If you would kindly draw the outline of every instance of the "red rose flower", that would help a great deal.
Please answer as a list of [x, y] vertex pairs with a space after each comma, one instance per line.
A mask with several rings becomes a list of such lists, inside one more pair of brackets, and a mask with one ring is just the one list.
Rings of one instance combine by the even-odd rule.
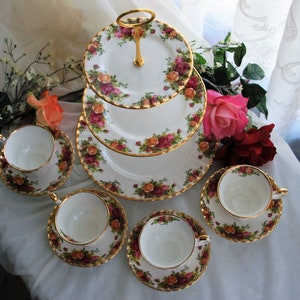
[[228, 138], [222, 139], [223, 147], [219, 149], [217, 153], [215, 158], [218, 160], [224, 160], [226, 165], [248, 164], [256, 166], [260, 166], [268, 162], [268, 161], [272, 161], [277, 152], [276, 153], [276, 148], [270, 139], [270, 134], [274, 127], [274, 123], [269, 125], [266, 125], [259, 128], [252, 128], [247, 131], [244, 131], [241, 133]]

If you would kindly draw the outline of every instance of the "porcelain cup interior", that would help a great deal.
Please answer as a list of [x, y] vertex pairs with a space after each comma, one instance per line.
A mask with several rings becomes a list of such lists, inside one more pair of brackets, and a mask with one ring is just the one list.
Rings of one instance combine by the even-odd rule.
[[235, 217], [248, 219], [249, 218], [255, 218], [265, 211], [269, 206], [272, 199], [283, 197], [287, 193], [287, 189], [278, 189], [277, 191], [273, 191], [272, 183], [268, 175], [259, 168], [249, 165], [237, 165], [227, 169], [222, 175], [219, 180], [217, 190], [219, 200], [224, 209]]
[[108, 226], [109, 218], [109, 210], [104, 200], [97, 194], [91, 191], [85, 191], [77, 191], [68, 195], [62, 199], [61, 203], [58, 205], [55, 217], [55, 225], [58, 232], [63, 239], [72, 244], [79, 245], [94, 245], [104, 233]]
[[42, 169], [46, 170], [52, 159], [54, 155], [55, 145], [54, 139], [52, 135], [48, 129], [44, 127], [36, 125], [27, 125], [20, 127], [13, 131], [4, 142], [4, 156], [8, 164], [15, 169], [24, 172], [29, 172], [31, 173], [38, 172], [42, 173]]
[[139, 237], [139, 246], [142, 256], [148, 263], [157, 268], [166, 269], [178, 267], [186, 261], [191, 255], [195, 246], [195, 236], [192, 227], [185, 220], [173, 215], [164, 215], [158, 216], [152, 218], [144, 225]]

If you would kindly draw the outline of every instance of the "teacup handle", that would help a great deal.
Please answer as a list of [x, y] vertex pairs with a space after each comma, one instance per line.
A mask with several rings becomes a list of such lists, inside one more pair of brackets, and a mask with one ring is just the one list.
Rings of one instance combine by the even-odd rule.
[[4, 145], [7, 139], [6, 137], [1, 134], [0, 135], [0, 144], [3, 145]]
[[49, 192], [49, 194], [48, 194], [51, 200], [52, 200], [56, 203], [61, 203], [61, 201], [58, 196], [54, 193], [53, 192]]
[[288, 194], [288, 190], [285, 188], [277, 188], [279, 189], [274, 190], [272, 194], [272, 198], [273, 200], [277, 200], [280, 199], [284, 197]]
[[197, 246], [198, 246], [204, 242], [205, 241], [210, 241], [210, 237], [208, 235], [204, 234], [202, 235], [200, 235], [196, 240], [196, 242]]

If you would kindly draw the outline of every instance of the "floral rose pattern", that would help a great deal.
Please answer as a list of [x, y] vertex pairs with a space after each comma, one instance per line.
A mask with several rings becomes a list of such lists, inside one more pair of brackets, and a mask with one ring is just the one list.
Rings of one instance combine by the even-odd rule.
[[54, 153], [54, 165], [55, 163], [57, 173], [49, 172], [51, 173], [46, 179], [40, 180], [38, 177], [18, 171], [17, 171], [10, 167], [3, 156], [0, 157], [1, 170], [0, 174], [5, 183], [13, 190], [19, 193], [32, 196], [44, 194], [49, 191], [53, 191], [65, 183], [71, 172], [73, 166], [74, 156], [74, 152], [73, 147], [71, 142], [64, 133], [60, 130], [56, 128], [49, 128], [49, 129], [55, 140], [56, 149]]
[[258, 177], [260, 173], [254, 168], [250, 166], [249, 167], [245, 166], [242, 166], [233, 170], [233, 173], [237, 173], [239, 176], [244, 177], [254, 175], [258, 175]]
[[173, 146], [178, 145], [182, 139], [181, 130], [176, 131], [178, 132], [172, 133], [168, 133], [169, 129], [164, 130], [161, 134], [154, 134], [150, 137], [146, 139], [143, 143], [139, 141], [139, 142], [135, 143], [139, 146], [139, 152], [142, 153], [144, 152], [149, 153], [154, 153], [159, 152], [163, 149], [169, 148]]
[[110, 242], [107, 240], [105, 241], [111, 243], [107, 246], [108, 251], [103, 253], [104, 250], [100, 251], [97, 247], [97, 245], [84, 247], [74, 246], [66, 242], [60, 237], [55, 228], [54, 222], [55, 214], [55, 208], [52, 212], [48, 221], [48, 225], [47, 229], [49, 242], [52, 249], [62, 260], [72, 265], [80, 267], [90, 267], [100, 265], [112, 259], [120, 250], [126, 238], [128, 226], [127, 219], [124, 210], [117, 200], [105, 193], [98, 191], [99, 195], [104, 199], [108, 207], [110, 214], [109, 225], [109, 229], [113, 235]]
[[170, 57], [169, 59], [168, 57], [168, 65], [167, 69], [164, 73], [166, 74], [165, 81], [166, 85], [164, 86], [164, 90], [172, 89], [175, 90], [179, 90], [184, 84], [191, 72], [190, 59], [190, 54], [189, 52], [185, 52], [178, 49], [177, 50], [179, 54], [177, 56], [173, 62]]
[[[138, 28], [138, 32], [135, 28], [124, 28], [115, 23], [108, 26], [96, 36], [95, 36], [86, 49], [86, 59], [90, 66], [86, 69], [86, 73], [89, 84], [91, 84], [95, 90], [115, 104], [120, 104], [125, 99], [131, 96], [126, 90], [130, 90], [128, 82], [121, 82], [115, 74], [111, 74], [109, 71], [105, 70], [98, 65], [98, 57], [106, 53], [105, 48], [111, 44], [121, 47], [128, 42], [134, 42], [134, 35], [138, 34], [141, 38], [148, 38], [149, 35], [157, 35], [163, 42], [175, 40], [179, 42], [177, 50], [178, 55], [166, 58], [166, 69], [162, 71], [165, 76], [165, 85], [160, 88], [166, 91], [172, 88], [175, 92], [181, 90], [185, 84], [192, 71], [192, 55], [190, 50], [183, 38], [176, 30], [165, 24], [155, 21]], [[148, 107], [151, 102], [148, 96], [155, 93], [152, 91], [146, 91], [146, 96], [139, 97], [138, 101], [132, 104], [134, 106]], [[156, 101], [153, 105], [166, 100], [165, 97], [169, 99], [169, 95], [157, 95]], [[128, 19], [126, 22], [130, 23], [138, 21], [140, 19]]]
[[[201, 207], [203, 216], [207, 223], [216, 233], [225, 238], [237, 242], [250, 242], [255, 241], [264, 237], [270, 233], [274, 229], [280, 218], [282, 205], [280, 200], [272, 200], [267, 210], [266, 215], [261, 216], [253, 220], [249, 219], [247, 223], [239, 221], [235, 218], [230, 221], [221, 216], [224, 214], [219, 212], [220, 206], [217, 196], [217, 186], [219, 178], [225, 169], [221, 169], [212, 176], [202, 190], [201, 199]], [[243, 169], [243, 173], [248, 171]]]
[[85, 140], [81, 141], [80, 148], [82, 158], [84, 161], [89, 170], [93, 172], [98, 171], [102, 171], [100, 162], [105, 162], [105, 160], [97, 146], [95, 143], [93, 143], [91, 138], [87, 139], [89, 140]]
[[91, 69], [87, 71], [89, 82], [91, 84], [103, 95], [104, 95], [109, 98], [112, 102], [119, 102], [125, 98], [129, 96], [129, 94], [122, 92], [121, 88], [127, 89], [127, 84], [125, 83], [119, 82], [116, 77], [116, 75], [111, 75], [106, 72], [99, 69], [99, 65], [95, 64], [94, 63], [93, 69]]
[[138, 102], [134, 103], [134, 106], [137, 106], [143, 108], [147, 108], [156, 106], [161, 103], [163, 103], [164, 98], [160, 95], [157, 95], [152, 92], [146, 92], [145, 94]]
[[86, 98], [87, 99], [85, 103], [86, 104], [85, 109], [86, 118], [93, 132], [97, 133], [102, 132], [106, 133], [108, 132], [106, 128], [106, 116], [108, 112], [104, 107], [103, 102], [99, 100], [100, 99], [96, 96], [92, 97], [87, 95]]
[[134, 194], [141, 196], [139, 197], [150, 198], [159, 198], [165, 196], [172, 195], [174, 192], [175, 184], [171, 185], [164, 184], [167, 180], [168, 179], [164, 178], [163, 179], [156, 181], [152, 179], [148, 182], [144, 182], [140, 185], [134, 184], [134, 190], [135, 188]]
[[124, 193], [121, 188], [120, 185], [120, 183], [116, 180], [112, 181], [108, 181], [100, 180], [101, 186], [102, 184], [104, 188], [109, 191], [115, 194], [117, 193], [118, 194], [122, 194]]
[[129, 149], [126, 143], [127, 143], [127, 140], [124, 138], [120, 138], [122, 139], [115, 139], [113, 140], [105, 139], [105, 141], [109, 148], [110, 148], [118, 152], [123, 152], [128, 153], [132, 151], [133, 150]]
[[193, 266], [187, 264], [181, 267], [179, 267], [173, 270], [167, 270], [164, 272], [158, 272], [155, 268], [151, 268], [148, 264], [144, 262], [139, 247], [139, 242], [138, 244], [139, 235], [145, 223], [153, 217], [157, 216], [157, 220], [165, 223], [166, 219], [165, 213], [169, 216], [172, 215], [176, 218], [177, 217], [185, 219], [193, 228], [196, 238], [205, 232], [198, 222], [191, 217], [181, 212], [169, 211], [158, 211], [146, 217], [136, 225], [130, 234], [128, 241], [127, 252], [127, 257], [130, 266], [133, 272], [140, 281], [146, 285], [158, 290], [165, 291], [174, 291], [184, 289], [197, 281], [204, 272], [209, 261], [210, 253], [210, 248], [209, 244], [200, 245], [197, 249], [198, 253], [195, 259]]

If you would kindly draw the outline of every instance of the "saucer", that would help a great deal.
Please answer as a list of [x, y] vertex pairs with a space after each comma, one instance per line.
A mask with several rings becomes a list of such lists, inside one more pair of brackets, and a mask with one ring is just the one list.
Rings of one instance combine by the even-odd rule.
[[[87, 81], [89, 85], [99, 97], [112, 104], [120, 107], [132, 109], [142, 109], [156, 106], [165, 103], [177, 95], [184, 87], [192, 73], [193, 67], [193, 57], [191, 49], [188, 43], [180, 33], [174, 28], [158, 20], [154, 20], [143, 27], [142, 37], [140, 41], [141, 47], [141, 53], [145, 62], [142, 67], [138, 67], [133, 64], [135, 53], [135, 43], [132, 34], [132, 29], [128, 28], [120, 27], [116, 22], [106, 27], [96, 34], [89, 43], [85, 51], [84, 60], [84, 70]], [[129, 20], [133, 23], [140, 20], [133, 18]]]
[[[148, 215], [138, 222], [129, 235], [127, 246], [127, 258], [129, 266], [136, 277], [144, 284], [154, 289], [162, 291], [175, 291], [184, 289], [194, 284], [204, 273], [208, 265], [210, 257], [210, 239], [200, 241], [200, 235], [206, 235], [205, 231], [195, 219], [185, 213], [172, 210], [161, 210]], [[147, 221], [156, 216], [161, 218], [163, 220], [165, 214], [181, 218], [188, 222], [193, 229], [196, 241], [202, 243], [193, 249], [193, 253], [185, 263], [180, 266], [170, 269], [164, 269], [155, 267], [148, 263], [142, 256], [139, 247], [139, 235]]]
[[163, 155], [147, 157], [137, 157], [127, 156], [111, 150], [97, 140], [88, 128], [83, 116], [81, 116], [77, 125], [76, 146], [80, 161], [83, 167], [91, 178], [100, 186], [109, 192], [115, 195], [129, 200], [154, 201], [170, 198], [182, 193], [190, 188], [200, 180], [208, 170], [212, 163], [217, 147], [217, 141], [205, 138], [203, 131], [202, 124], [192, 138], [185, 143], [180, 147]]
[[[212, 175], [203, 187], [201, 195], [201, 208], [204, 219], [214, 232], [222, 237], [235, 242], [252, 242], [261, 239], [271, 233], [279, 222], [282, 212], [282, 200], [272, 200], [271, 204], [266, 211], [256, 218], [244, 220], [232, 217], [229, 213], [224, 210], [219, 201], [217, 195], [217, 184], [220, 177], [227, 168], [223, 168]], [[274, 188], [277, 186], [273, 179], [269, 176], [272, 182]]]
[[0, 160], [0, 175], [4, 183], [15, 192], [29, 196], [36, 196], [48, 193], [50, 191], [54, 191], [64, 184], [69, 177], [73, 167], [74, 159], [74, 149], [71, 141], [64, 132], [57, 128], [50, 130], [55, 140], [55, 148], [53, 166], [44, 176], [36, 176], [29, 173], [25, 173], [17, 170], [8, 165], [3, 156], [3, 151], [2, 149]]
[[125, 241], [127, 235], [128, 225], [127, 217], [123, 207], [118, 201], [107, 193], [97, 190], [93, 190], [107, 203], [110, 213], [109, 225], [102, 238], [99, 239], [96, 244], [88, 246], [79, 246], [67, 242], [61, 238], [56, 229], [54, 221], [57, 205], [53, 210], [50, 215], [47, 228], [48, 240], [51, 247], [55, 254], [65, 262], [71, 265], [79, 267], [92, 267], [101, 265], [114, 258], [121, 249]]
[[168, 152], [177, 148], [190, 139], [197, 130], [202, 122], [206, 107], [206, 95], [204, 83], [195, 68], [191, 77], [183, 91], [171, 101], [168, 102], [163, 105], [149, 109], [137, 110], [127, 110], [108, 103], [97, 96], [90, 87], [86, 87], [83, 98], [83, 111], [88, 127], [97, 139], [107, 147], [122, 154], [133, 156], [148, 156], [159, 155]]

